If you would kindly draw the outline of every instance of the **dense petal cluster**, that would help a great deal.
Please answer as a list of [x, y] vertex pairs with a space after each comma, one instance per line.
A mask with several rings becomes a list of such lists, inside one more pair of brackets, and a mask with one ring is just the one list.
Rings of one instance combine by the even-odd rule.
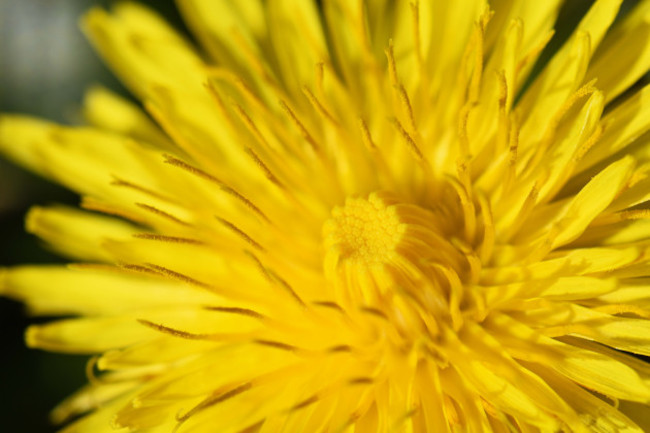
[[150, 10], [129, 2], [88, 12], [82, 25], [100, 53], [143, 105], [137, 106], [102, 88], [91, 89], [83, 107], [88, 126], [64, 127], [24, 116], [6, 115], [0, 119], [0, 148], [13, 159], [81, 194], [81, 210], [59, 206], [33, 208], [27, 218], [27, 228], [76, 262], [68, 266], [23, 266], [0, 271], [0, 294], [23, 300], [32, 313], [67, 317], [27, 329], [27, 344], [43, 349], [94, 355], [89, 365], [90, 384], [59, 406], [53, 414], [65, 432], [336, 432], [643, 432], [620, 408], [650, 404], [650, 366], [634, 355], [650, 355], [650, 116], [649, 87], [634, 86], [650, 66], [650, 1], [642, 1], [614, 25], [621, 0], [596, 0], [569, 39], [527, 87], [533, 66], [551, 37], [561, 1], [325, 0], [321, 3], [298, 0], [178, 0], [178, 5], [202, 48], [196, 48]]

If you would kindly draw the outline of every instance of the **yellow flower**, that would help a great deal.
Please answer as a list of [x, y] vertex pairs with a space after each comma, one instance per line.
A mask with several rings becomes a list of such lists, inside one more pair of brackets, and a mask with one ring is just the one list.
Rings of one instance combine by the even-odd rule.
[[20, 115], [1, 118], [0, 146], [8, 156], [82, 194], [82, 210], [57, 206], [32, 209], [26, 228], [78, 263], [68, 266], [24, 266], [1, 271], [0, 294], [24, 300], [33, 314], [68, 316], [27, 330], [27, 344], [42, 349], [95, 355], [89, 365], [90, 384], [53, 411], [58, 422], [89, 412], [63, 429], [67, 432], [256, 432], [643, 432], [618, 408], [650, 404], [650, 366], [633, 355], [650, 355], [650, 95], [650, 87], [633, 87], [650, 66], [650, 1], [643, 1], [612, 28], [621, 0], [597, 0], [573, 34], [528, 88], [524, 85], [552, 30], [561, 1], [407, 0], [324, 0], [322, 8], [307, 0], [179, 0], [179, 6], [205, 52], [196, 49], [153, 13], [130, 2], [88, 13], [82, 24], [99, 51], [142, 103], [145, 110], [101, 88], [91, 89], [84, 104], [88, 127], [63, 127]]

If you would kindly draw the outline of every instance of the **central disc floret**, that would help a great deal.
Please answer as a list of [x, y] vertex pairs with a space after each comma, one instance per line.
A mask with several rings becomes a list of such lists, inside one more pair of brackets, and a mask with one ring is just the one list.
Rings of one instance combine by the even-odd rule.
[[444, 232], [444, 215], [415, 204], [405, 203], [387, 192], [374, 192], [367, 198], [348, 198], [343, 206], [333, 209], [331, 218], [325, 223], [323, 232], [325, 249], [324, 266], [325, 276], [339, 291], [339, 295], [373, 304], [390, 292], [408, 293], [411, 299], [418, 298], [422, 306], [440, 305], [442, 301], [434, 299], [444, 292], [448, 295], [452, 285], [449, 278], [460, 283], [469, 264], [453, 235]]
[[406, 225], [400, 219], [394, 204], [385, 194], [373, 193], [368, 199], [354, 198], [347, 199], [344, 207], [338, 207], [333, 210], [331, 219], [325, 224], [326, 247], [336, 249], [341, 258], [369, 265], [384, 263], [390, 260], [406, 229]]
[[401, 202], [389, 193], [383, 192], [374, 192], [367, 198], [348, 198], [344, 206], [335, 208], [332, 212], [332, 217], [324, 224], [324, 240], [326, 251], [325, 263], [326, 271], [342, 270], [340, 266], [370, 269], [387, 268], [396, 271], [398, 267], [401, 272], [416, 278], [431, 275], [431, 268], [441, 266], [459, 271], [463, 268], [465, 260], [462, 253], [450, 241], [449, 236], [442, 232], [443, 223], [440, 216], [421, 206]]

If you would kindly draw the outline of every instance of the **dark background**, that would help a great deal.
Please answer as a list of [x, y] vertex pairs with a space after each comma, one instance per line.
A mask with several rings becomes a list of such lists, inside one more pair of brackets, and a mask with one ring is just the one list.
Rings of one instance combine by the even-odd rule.
[[[74, 0], [0, 0], [0, 112], [25, 113], [65, 123], [74, 123], [84, 91], [90, 85], [98, 83], [127, 95], [126, 91], [102, 64], [78, 29], [78, 17], [93, 5], [108, 6], [110, 1]], [[26, 317], [20, 304], [0, 297], [0, 431], [10, 433], [37, 432], [52, 432], [56, 430], [48, 421], [48, 413], [57, 403], [85, 383], [85, 357], [55, 354], [25, 349], [22, 334], [28, 324], [45, 320]], [[73, 194], [0, 159], [0, 266], [28, 263], [51, 263], [62, 261], [45, 250], [36, 239], [24, 232], [22, 219], [30, 205], [61, 202], [75, 204], [79, 199]], [[593, 0], [568, 0], [561, 14], [557, 33], [543, 57], [547, 58], [566, 38]], [[152, 5], [182, 31], [186, 31], [173, 5], [173, 0], [149, 0], [140, 2]], [[637, 1], [629, 0], [625, 2], [625, 10]]]

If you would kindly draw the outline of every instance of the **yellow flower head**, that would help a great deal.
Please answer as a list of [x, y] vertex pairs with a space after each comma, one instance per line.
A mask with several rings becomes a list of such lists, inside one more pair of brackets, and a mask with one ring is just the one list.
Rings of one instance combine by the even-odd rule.
[[643, 432], [618, 408], [650, 404], [650, 366], [633, 355], [650, 355], [650, 87], [633, 86], [650, 66], [650, 1], [643, 0], [612, 27], [621, 0], [596, 0], [573, 34], [529, 86], [525, 86], [534, 64], [550, 38], [561, 0], [481, 0], [324, 0], [321, 6], [306, 0], [178, 0], [179, 7], [203, 48], [199, 51], [152, 12], [131, 2], [89, 12], [82, 23], [94, 45], [142, 103], [141, 108], [99, 87], [90, 91], [83, 107], [89, 126], [63, 127], [23, 116], [4, 116], [0, 123], [0, 147], [8, 156], [82, 194], [82, 211], [58, 206], [32, 209], [26, 227], [78, 263], [67, 266], [24, 266], [0, 271], [0, 294], [24, 300], [32, 313], [69, 317], [27, 329], [27, 344], [42, 349], [94, 355], [89, 366], [90, 384], [53, 411], [59, 423], [84, 414], [62, 430], [69, 433], [124, 432], [338, 433], [511, 432]]

